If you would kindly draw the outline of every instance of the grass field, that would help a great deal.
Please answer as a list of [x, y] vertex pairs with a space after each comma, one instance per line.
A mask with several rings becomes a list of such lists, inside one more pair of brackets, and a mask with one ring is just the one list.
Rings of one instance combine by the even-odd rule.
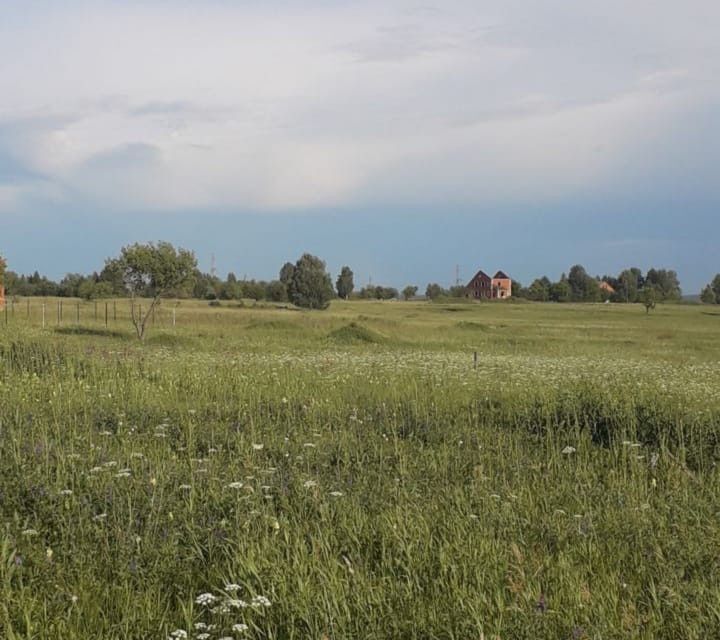
[[300, 639], [479, 638], [720, 638], [720, 312], [701, 306], [661, 306], [649, 315], [635, 305], [462, 304], [335, 302], [327, 312], [181, 302], [172, 326], [171, 306], [165, 302], [145, 343], [139, 344], [123, 314], [104, 325], [104, 310], [85, 302], [78, 324], [74, 305], [57, 326], [54, 300], [47, 303], [45, 329], [37, 302], [28, 310], [21, 301], [0, 331], [0, 638], [15, 639], [236, 638]]

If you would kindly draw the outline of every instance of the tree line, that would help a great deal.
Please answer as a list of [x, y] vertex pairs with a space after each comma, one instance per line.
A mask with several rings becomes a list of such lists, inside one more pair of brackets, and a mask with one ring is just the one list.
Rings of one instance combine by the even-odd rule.
[[[225, 279], [199, 269], [193, 253], [165, 242], [129, 245], [123, 248], [118, 256], [106, 260], [102, 269], [88, 275], [68, 273], [58, 283], [36, 272], [29, 275], [19, 274], [2, 266], [6, 294], [12, 296], [51, 296], [96, 299], [131, 295], [152, 298], [156, 283], [151, 273], [181, 262], [186, 275], [181, 286], [172, 287], [171, 295], [216, 301], [243, 300], [290, 302], [300, 307], [325, 308], [333, 297], [386, 300], [402, 298], [408, 300], [417, 296], [419, 288], [410, 284], [399, 291], [394, 287], [379, 285], [367, 285], [356, 291], [353, 270], [348, 266], [343, 266], [334, 283], [321, 258], [305, 253], [295, 262], [286, 262], [280, 269], [276, 280], [240, 279], [231, 271]], [[677, 273], [673, 270], [652, 268], [645, 272], [635, 267], [625, 269], [616, 275], [591, 276], [581, 264], [573, 266], [556, 281], [544, 276], [535, 279], [526, 287], [516, 280], [512, 282], [512, 297], [542, 302], [600, 302], [651, 303], [680, 300], [682, 293]], [[466, 286], [458, 285], [446, 288], [437, 283], [429, 283], [424, 291], [426, 299], [462, 298], [467, 295]], [[702, 290], [701, 299], [703, 303], [720, 303], [720, 273]], [[138, 260], [141, 255], [145, 261], [144, 276], [131, 282], [130, 257]]]
[[[544, 276], [535, 279], [527, 288], [516, 280], [512, 280], [512, 297], [541, 302], [622, 302], [633, 303], [650, 301], [659, 302], [681, 300], [682, 293], [677, 273], [672, 270], [651, 268], [645, 273], [634, 267], [623, 270], [617, 275], [591, 276], [582, 265], [574, 265], [555, 282]], [[427, 298], [433, 299], [445, 297], [465, 297], [467, 287], [460, 285], [446, 289], [434, 282], [427, 286], [425, 294]]]

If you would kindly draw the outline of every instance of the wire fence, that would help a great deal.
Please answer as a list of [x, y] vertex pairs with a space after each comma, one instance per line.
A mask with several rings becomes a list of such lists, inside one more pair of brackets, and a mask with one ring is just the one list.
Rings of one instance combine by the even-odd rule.
[[[151, 300], [108, 300], [86, 301], [71, 299], [16, 299], [10, 298], [5, 301], [4, 309], [0, 309], [0, 322], [7, 326], [16, 324], [46, 328], [51, 327], [82, 325], [103, 326], [107, 328], [132, 323], [133, 310], [136, 317], [142, 317], [151, 306]], [[154, 307], [147, 322], [148, 326], [175, 327], [178, 319], [177, 304], [171, 302], [170, 304], [162, 304]]]

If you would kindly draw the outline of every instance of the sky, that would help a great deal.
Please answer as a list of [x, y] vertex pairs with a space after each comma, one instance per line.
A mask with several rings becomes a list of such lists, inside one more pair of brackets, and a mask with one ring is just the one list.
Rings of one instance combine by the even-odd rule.
[[478, 270], [502, 270], [526, 284], [544, 273], [554, 279], [578, 262], [599, 276], [628, 266], [676, 268], [685, 293], [695, 293], [720, 270], [720, 6], [715, 0], [446, 0], [442, 2], [293, 0], [262, 2], [219, 0], [0, 0], [0, 250], [13, 270], [51, 275], [97, 270], [126, 243], [165, 240], [194, 250], [204, 271], [215, 261], [218, 273], [267, 279], [276, 277], [282, 263], [308, 251], [323, 257], [334, 275], [346, 263], [355, 271], [357, 284], [420, 285], [468, 280]]

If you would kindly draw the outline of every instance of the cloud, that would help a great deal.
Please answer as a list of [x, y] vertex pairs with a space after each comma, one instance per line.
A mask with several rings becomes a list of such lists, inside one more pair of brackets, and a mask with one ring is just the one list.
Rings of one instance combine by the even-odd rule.
[[[720, 15], [716, 3], [697, 1], [690, 6], [669, 1], [628, 3], [593, 0], [571, 6], [557, 0], [529, 4], [518, 0], [472, 2], [449, 0], [436, 6], [405, 2], [350, 5], [287, 2], [275, 8], [216, 2], [198, 4], [71, 2], [61, 8], [48, 2], [10, 4], [0, 35], [0, 181], [5, 211], [48, 201], [82, 202], [106, 210], [234, 209], [268, 211], [345, 207], [365, 203], [411, 204], [421, 202], [478, 203], [552, 201], [584, 192], [612, 193], [674, 173], [674, 185], [685, 183], [719, 198], [718, 187], [698, 165], [714, 154], [699, 132], [720, 122], [717, 115], [694, 121], [694, 113], [711, 114], [720, 97], [714, 78], [720, 70], [720, 48], [713, 27]], [[665, 156], [671, 147], [685, 162], [674, 167]]]

